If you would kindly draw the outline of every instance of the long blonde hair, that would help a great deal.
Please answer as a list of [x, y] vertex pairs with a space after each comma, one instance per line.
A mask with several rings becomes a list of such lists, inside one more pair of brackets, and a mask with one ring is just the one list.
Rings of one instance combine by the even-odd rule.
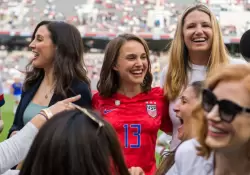
[[176, 99], [180, 92], [182, 88], [186, 86], [188, 82], [187, 72], [188, 68], [188, 51], [185, 45], [183, 35], [183, 29], [184, 21], [187, 15], [192, 12], [196, 10], [203, 12], [209, 15], [211, 21], [211, 25], [213, 34], [213, 38], [212, 42], [210, 59], [207, 65], [207, 73], [209, 74], [215, 70], [220, 64], [225, 64], [229, 62], [228, 55], [226, 48], [223, 41], [223, 37], [218, 23], [216, 18], [209, 9], [209, 8], [202, 4], [198, 4], [190, 7], [184, 12], [178, 22], [177, 27], [169, 52], [169, 56], [168, 71], [166, 77], [164, 88], [164, 95], [170, 100]]
[[[244, 86], [246, 87], [250, 95], [250, 65], [246, 64], [238, 64], [236, 65], [228, 65], [224, 67], [218, 68], [218, 71], [217, 71], [210, 76], [208, 78], [205, 82], [205, 88], [212, 90], [221, 82], [226, 81], [243, 81]], [[200, 102], [193, 111], [194, 124], [197, 128], [196, 132], [197, 130], [198, 137], [197, 139], [201, 146], [197, 146], [198, 155], [203, 156], [207, 158], [209, 157], [211, 152], [211, 148], [210, 148], [206, 145], [205, 140], [207, 136], [207, 128], [208, 128], [207, 124], [207, 120], [204, 114], [203, 110], [201, 106], [201, 100]], [[250, 158], [250, 148], [247, 156]]]

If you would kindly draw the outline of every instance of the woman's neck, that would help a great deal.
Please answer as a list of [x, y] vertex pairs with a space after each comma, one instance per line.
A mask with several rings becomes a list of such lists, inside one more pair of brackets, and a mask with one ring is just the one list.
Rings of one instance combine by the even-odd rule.
[[122, 94], [130, 98], [131, 98], [137, 95], [142, 92], [141, 86], [140, 85], [136, 86], [133, 85], [129, 86], [128, 85], [124, 86], [121, 85], [119, 89], [118, 88], [118, 93]]
[[242, 174], [249, 175], [250, 173], [250, 165], [249, 167], [250, 160], [248, 156], [247, 149], [249, 150], [249, 148], [244, 148], [240, 147], [242, 148], [238, 148], [238, 151], [216, 152], [215, 153], [215, 175], [237, 175]]
[[46, 86], [51, 87], [54, 85], [53, 69], [51, 68], [49, 69], [44, 69], [44, 79], [43, 80]]
[[189, 54], [189, 58], [190, 62], [196, 65], [205, 65], [205, 66], [207, 65], [209, 60], [210, 54], [202, 52], [198, 53], [200, 52], [190, 52]]

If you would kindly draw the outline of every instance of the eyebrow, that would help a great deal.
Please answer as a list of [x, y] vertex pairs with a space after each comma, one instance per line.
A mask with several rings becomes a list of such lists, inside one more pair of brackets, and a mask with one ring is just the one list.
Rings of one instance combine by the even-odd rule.
[[[136, 56], [138, 55], [134, 53], [130, 53], [125, 56], [127, 57], [132, 56]], [[146, 56], [146, 53], [143, 53], [139, 56]]]
[[36, 37], [41, 38], [43, 39], [44, 37], [42, 35], [38, 34], [37, 33]]
[[[191, 23], [186, 22], [186, 25], [193, 25], [197, 23], [194, 22], [189, 22]], [[211, 22], [207, 21], [203, 21], [200, 23], [205, 24], [211, 24]]]
[[184, 100], [182, 99], [187, 100], [189, 99], [185, 96], [183, 94], [180, 98], [180, 99]]

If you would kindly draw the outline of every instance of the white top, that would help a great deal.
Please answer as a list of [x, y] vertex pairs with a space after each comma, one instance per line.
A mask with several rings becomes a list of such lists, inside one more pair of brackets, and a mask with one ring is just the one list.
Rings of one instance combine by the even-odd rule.
[[[174, 109], [174, 105], [176, 100], [174, 100], [170, 102], [169, 109], [169, 113], [171, 120], [173, 124], [173, 138], [171, 142], [171, 147], [170, 145], [171, 150], [175, 149], [180, 143], [180, 141], [177, 136], [178, 132], [177, 130], [180, 125], [181, 124], [179, 119], [175, 117], [177, 116], [176, 115], [173, 109]], [[190, 65], [191, 69], [189, 69], [188, 74], [188, 84], [191, 84], [196, 81], [204, 81], [206, 77], [206, 66], [197, 65], [193, 64], [190, 63]], [[160, 82], [161, 87], [163, 87], [165, 83], [166, 76], [168, 68], [168, 65], [164, 67], [161, 73]], [[240, 59], [232, 59], [231, 57], [230, 62], [230, 64], [243, 64], [248, 63], [244, 60]]]
[[13, 167], [19, 163], [23, 160], [24, 160], [35, 137], [38, 132], [38, 130], [33, 124], [29, 122], [15, 135], [8, 139], [0, 143], [0, 174], [5, 175], [17, 175], [19, 171], [15, 170], [8, 170]]
[[175, 163], [172, 167], [166, 174], [167, 175], [213, 175], [214, 173], [214, 154], [213, 151], [208, 159], [197, 155], [196, 145], [197, 146], [199, 146], [198, 140], [192, 139], [182, 143], [178, 148], [175, 155]]

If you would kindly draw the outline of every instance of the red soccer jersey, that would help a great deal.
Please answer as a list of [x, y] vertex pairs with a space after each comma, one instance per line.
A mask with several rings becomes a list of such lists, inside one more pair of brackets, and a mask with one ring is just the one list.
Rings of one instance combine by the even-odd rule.
[[146, 93], [141, 93], [132, 98], [129, 98], [123, 95], [116, 93], [110, 98], [105, 98], [101, 97], [98, 93], [93, 96], [93, 107], [99, 111], [100, 111], [107, 121], [109, 121], [115, 129], [118, 135], [124, 154], [127, 166], [129, 168], [133, 166], [141, 167], [147, 175], [151, 175], [155, 173], [156, 168], [155, 153], [155, 148], [158, 130], [160, 129], [166, 132], [172, 132], [172, 124], [168, 114], [168, 102], [164, 101], [163, 90], [159, 88], [153, 88], [150, 92]]

